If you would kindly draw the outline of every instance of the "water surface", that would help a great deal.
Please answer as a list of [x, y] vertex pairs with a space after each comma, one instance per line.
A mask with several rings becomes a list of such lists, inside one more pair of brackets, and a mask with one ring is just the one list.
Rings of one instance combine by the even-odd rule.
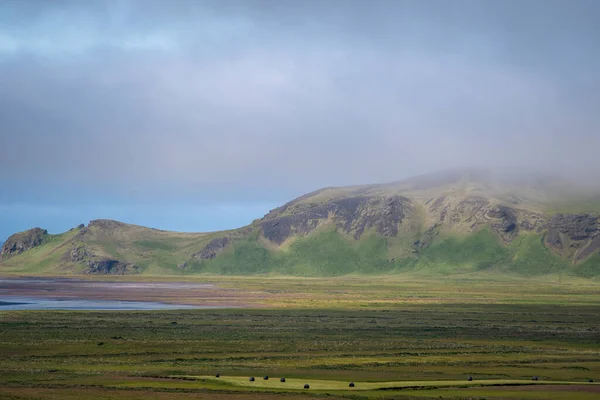
[[97, 300], [73, 299], [55, 299], [24, 297], [0, 296], [0, 311], [7, 310], [161, 310], [184, 309], [211, 308], [215, 307], [159, 303], [160, 302], [140, 301]]

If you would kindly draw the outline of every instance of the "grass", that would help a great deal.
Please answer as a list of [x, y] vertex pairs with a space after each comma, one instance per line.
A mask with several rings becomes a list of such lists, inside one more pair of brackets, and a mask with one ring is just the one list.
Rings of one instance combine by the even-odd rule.
[[[580, 285], [497, 280], [493, 285], [476, 279], [438, 283], [375, 276], [327, 279], [276, 277], [259, 278], [213, 277], [206, 280], [250, 293], [269, 294], [262, 309], [183, 310], [179, 311], [52, 311], [0, 311], [0, 398], [29, 399], [79, 398], [122, 399], [155, 398], [211, 398], [236, 399], [321, 397], [363, 399], [454, 398], [505, 398], [594, 399], [598, 385], [586, 383], [589, 379], [600, 380], [600, 286], [591, 284]], [[248, 376], [256, 376], [256, 382], [248, 382]], [[347, 387], [350, 381], [357, 383], [354, 389]], [[539, 382], [532, 381], [531, 376], [540, 376]], [[466, 382], [471, 374], [475, 381]], [[306, 382], [312, 388], [302, 389]], [[285, 375], [286, 383], [278, 382]]]
[[192, 257], [204, 248], [210, 240], [225, 233], [197, 234], [185, 234], [160, 231], [123, 224], [107, 229], [96, 226], [89, 228], [83, 241], [76, 237], [77, 230], [49, 237], [45, 243], [22, 254], [2, 261], [0, 267], [1, 272], [28, 275], [60, 275], [81, 273], [85, 267], [85, 261], [78, 264], [68, 261], [73, 246], [101, 257], [108, 257], [137, 265], [139, 273], [149, 275], [192, 275], [196, 274], [236, 276], [253, 275], [282, 275], [312, 277], [332, 277], [353, 274], [367, 275], [412, 272], [433, 278], [473, 273], [486, 272], [491, 275], [530, 276], [542, 277], [553, 274], [572, 275], [588, 279], [600, 278], [600, 256], [596, 254], [574, 265], [554, 254], [544, 246], [542, 234], [520, 234], [508, 245], [504, 244], [496, 234], [487, 228], [468, 233], [444, 232], [432, 239], [429, 246], [420, 249], [411, 245], [416, 239], [413, 231], [401, 231], [398, 237], [385, 237], [370, 231], [365, 232], [359, 240], [339, 231], [331, 224], [325, 224], [307, 236], [296, 236], [279, 247], [264, 242], [257, 229], [220, 252], [215, 259], [201, 260]]
[[547, 276], [553, 274], [573, 275], [588, 278], [600, 276], [600, 264], [598, 256], [594, 256], [574, 268], [566, 261], [551, 253], [543, 244], [543, 237], [539, 234], [524, 234], [519, 236], [508, 246], [504, 245], [494, 232], [485, 229], [466, 235], [447, 235], [410, 257], [391, 259], [389, 255], [397, 244], [395, 238], [388, 238], [372, 233], [367, 233], [358, 242], [329, 227], [325, 227], [305, 237], [300, 237], [284, 248], [270, 251], [255, 237], [244, 239], [225, 251], [216, 259], [195, 263], [193, 272], [198, 273], [233, 275], [273, 274], [312, 277], [330, 277], [351, 274], [387, 274], [411, 271], [423, 276], [438, 277], [488, 271], [491, 275], [502, 274], [517, 276]]
[[[48, 235], [45, 239], [43, 244], [27, 251], [16, 257], [11, 258], [2, 261], [2, 272], [9, 273], [14, 271], [23, 274], [43, 274], [48, 272], [61, 273], [60, 265], [63, 254], [70, 249], [70, 244], [79, 230], [73, 230], [57, 235]], [[69, 272], [78, 272], [81, 268], [75, 268]], [[63, 270], [62, 273], [67, 272]]]
[[487, 269], [496, 265], [510, 256], [510, 250], [503, 246], [500, 242], [498, 237], [487, 228], [466, 236], [451, 236], [440, 242], [424, 250], [418, 265], [424, 268], [428, 268], [434, 271], [445, 273], [469, 272]]
[[270, 251], [264, 247], [256, 237], [251, 237], [238, 242], [215, 259], [194, 264], [194, 272], [215, 274], [234, 275], [246, 275], [274, 273], [293, 276], [337, 276], [353, 273], [369, 274], [390, 272], [396, 265], [387, 259], [386, 238], [372, 234], [368, 234], [359, 242], [346, 237], [330, 227], [325, 227], [317, 232], [305, 237], [299, 237], [286, 248]]
[[[212, 376], [192, 376], [188, 378], [193, 378], [203, 382], [224, 383], [245, 388], [278, 389], [303, 389], [305, 384], [309, 383], [309, 389], [323, 391], [341, 391], [350, 390], [360, 392], [365, 390], [398, 389], [433, 388], [463, 387], [508, 386], [553, 385], [582, 385], [582, 382], [566, 381], [542, 382], [529, 380], [503, 379], [488, 379], [476, 381], [454, 380], [441, 380], [389, 381], [375, 382], [353, 381], [356, 385], [350, 389], [348, 380], [337, 380], [301, 379], [297, 378], [289, 379], [287, 377], [285, 382], [280, 382], [280, 377], [269, 377], [268, 381], [258, 377], [254, 382], [250, 381], [248, 377], [232, 376], [223, 376], [219, 378]], [[583, 385], [590, 386], [597, 386], [591, 383], [583, 383]]]

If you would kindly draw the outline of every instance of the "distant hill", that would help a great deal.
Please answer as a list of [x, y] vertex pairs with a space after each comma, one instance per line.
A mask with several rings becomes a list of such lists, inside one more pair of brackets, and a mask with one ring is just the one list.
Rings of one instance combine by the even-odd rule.
[[464, 169], [425, 175], [394, 183], [321, 189], [292, 200], [245, 227], [229, 231], [206, 233], [180, 233], [157, 230], [106, 220], [96, 220], [59, 235], [51, 235], [39, 228], [13, 235], [3, 245], [0, 255], [0, 272], [31, 274], [214, 274], [237, 275], [270, 274], [312, 276], [333, 276], [349, 274], [379, 274], [405, 272], [440, 276], [463, 273], [487, 273], [523, 276], [538, 276], [557, 273], [590, 278], [600, 277], [600, 197], [595, 187], [587, 187], [554, 177], [515, 170], [496, 171]]

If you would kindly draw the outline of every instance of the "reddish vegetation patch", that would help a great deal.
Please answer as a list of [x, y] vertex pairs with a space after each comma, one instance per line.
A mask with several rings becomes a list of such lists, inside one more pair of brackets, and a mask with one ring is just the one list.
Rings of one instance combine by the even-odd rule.
[[524, 386], [513, 386], [493, 387], [485, 388], [490, 390], [531, 391], [556, 392], [575, 392], [596, 393], [600, 393], [600, 385], [528, 385]]
[[262, 293], [220, 288], [213, 285], [196, 283], [174, 282], [115, 282], [59, 279], [15, 280], [0, 280], [0, 290], [3, 295], [11, 296], [76, 300], [108, 300], [131, 301], [146, 301], [203, 306], [238, 307], [257, 307], [259, 301], [266, 296]]
[[61, 389], [39, 388], [14, 388], [0, 387], [0, 398], [36, 399], [61, 400], [96, 399], [102, 400], [107, 399], [148, 400], [146, 399], [161, 400], [183, 400], [187, 399], [202, 400], [240, 400], [277, 399], [304, 400], [313, 399], [313, 397], [289, 395], [259, 393], [255, 394], [252, 393], [244, 394], [203, 393], [199, 392], [191, 393], [180, 392], [174, 393], [153, 391], [131, 390], [117, 390], [94, 388], [69, 388]]

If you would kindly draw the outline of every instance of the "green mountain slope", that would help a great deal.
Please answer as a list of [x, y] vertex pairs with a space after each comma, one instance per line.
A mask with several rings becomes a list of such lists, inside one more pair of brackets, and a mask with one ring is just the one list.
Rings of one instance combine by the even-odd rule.
[[600, 277], [600, 221], [595, 210], [600, 209], [600, 199], [594, 190], [551, 177], [472, 170], [463, 170], [422, 176], [390, 184], [321, 189], [294, 200], [274, 210], [246, 227], [231, 231], [207, 233], [179, 233], [162, 231], [105, 220], [96, 220], [60, 235], [50, 235], [39, 228], [14, 235], [5, 243], [0, 254], [0, 272], [31, 274], [145, 274], [149, 275], [200, 274], [248, 275], [257, 274], [276, 274], [306, 276], [335, 276], [349, 274], [375, 274], [407, 272], [430, 276], [442, 276], [450, 274], [505, 274], [521, 276], [540, 276], [549, 274], [574, 275], [589, 278]]

